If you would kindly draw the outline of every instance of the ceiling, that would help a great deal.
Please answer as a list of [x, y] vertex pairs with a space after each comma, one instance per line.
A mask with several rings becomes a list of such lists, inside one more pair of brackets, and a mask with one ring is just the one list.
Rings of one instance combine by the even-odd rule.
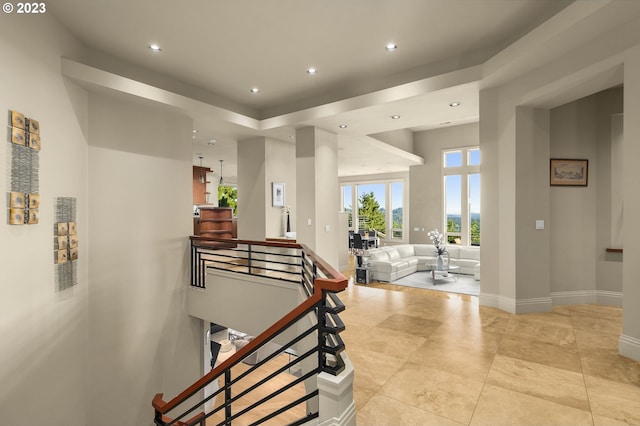
[[[479, 65], [573, 2], [560, 0], [198, 0], [183, 2], [164, 0], [58, 0], [47, 4], [47, 9], [87, 47], [86, 62], [222, 109], [243, 120], [227, 120], [224, 114], [210, 114], [208, 110], [187, 111], [194, 121], [194, 164], [199, 164], [198, 154], [203, 155], [203, 163], [219, 173], [221, 159], [225, 160], [223, 174], [232, 182], [236, 172], [236, 142], [254, 136], [267, 136], [295, 144], [295, 129], [311, 125], [338, 134], [340, 176], [403, 171], [420, 160], [389, 145], [369, 137], [384, 132], [412, 132], [478, 121]], [[162, 50], [156, 53], [147, 47], [156, 42]], [[389, 42], [399, 46], [394, 52], [384, 49]], [[316, 67], [317, 75], [308, 74], [308, 67]], [[448, 106], [453, 101], [462, 103], [458, 108]], [[261, 90], [256, 95], [249, 92], [254, 86]]]

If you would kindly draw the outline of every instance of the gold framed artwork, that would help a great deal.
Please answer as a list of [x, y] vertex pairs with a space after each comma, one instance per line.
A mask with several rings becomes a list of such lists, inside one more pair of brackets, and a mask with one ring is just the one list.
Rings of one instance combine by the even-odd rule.
[[550, 159], [550, 186], [588, 186], [588, 159]]

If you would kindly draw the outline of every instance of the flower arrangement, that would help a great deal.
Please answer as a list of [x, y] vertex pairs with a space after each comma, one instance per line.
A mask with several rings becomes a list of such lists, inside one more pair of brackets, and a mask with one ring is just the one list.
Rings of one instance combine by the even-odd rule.
[[446, 248], [443, 243], [444, 236], [437, 229], [431, 231], [427, 234], [434, 245], [436, 249], [438, 255], [442, 255], [446, 252]]

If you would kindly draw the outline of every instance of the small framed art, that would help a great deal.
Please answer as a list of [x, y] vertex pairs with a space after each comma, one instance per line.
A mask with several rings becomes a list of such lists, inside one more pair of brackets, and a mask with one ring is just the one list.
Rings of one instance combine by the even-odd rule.
[[588, 186], [588, 160], [584, 159], [550, 159], [550, 186]]
[[285, 204], [285, 183], [280, 183], [272, 182], [272, 205], [275, 207], [283, 207]]

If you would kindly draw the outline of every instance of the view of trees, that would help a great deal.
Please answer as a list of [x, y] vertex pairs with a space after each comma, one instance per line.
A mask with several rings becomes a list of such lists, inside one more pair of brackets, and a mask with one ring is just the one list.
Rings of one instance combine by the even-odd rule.
[[[386, 213], [385, 209], [380, 207], [380, 202], [376, 200], [375, 193], [373, 191], [362, 193], [358, 199], [358, 229], [375, 229], [382, 238], [386, 238]], [[470, 244], [476, 246], [480, 246], [480, 213], [470, 213], [470, 220], [469, 228], [470, 236]], [[403, 218], [403, 208], [401, 207], [392, 210], [391, 214], [392, 226], [389, 228], [399, 230], [393, 232], [392, 238], [402, 238]], [[449, 214], [447, 217], [446, 233], [457, 233], [459, 236], [462, 231], [462, 219], [460, 215], [455, 215]], [[456, 243], [460, 245], [460, 237], [455, 235], [448, 235], [448, 242], [452, 244]], [[354, 226], [351, 206], [347, 206], [344, 210], [349, 213], [349, 226]]]
[[377, 201], [373, 192], [364, 193], [360, 196], [358, 204], [358, 217], [366, 220], [366, 223], [369, 229], [374, 229], [381, 234], [386, 234], [385, 210], [381, 209], [378, 201]]
[[[471, 216], [470, 233], [471, 241], [471, 245], [480, 245], [480, 214], [476, 213], [472, 213]], [[461, 216], [457, 215], [447, 215], [447, 232], [453, 232], [460, 233], [462, 228], [461, 223]], [[455, 243], [456, 236], [448, 236], [448, 243]]]
[[218, 207], [231, 207], [233, 210], [233, 216], [237, 216], [237, 188], [229, 186], [218, 186]]

